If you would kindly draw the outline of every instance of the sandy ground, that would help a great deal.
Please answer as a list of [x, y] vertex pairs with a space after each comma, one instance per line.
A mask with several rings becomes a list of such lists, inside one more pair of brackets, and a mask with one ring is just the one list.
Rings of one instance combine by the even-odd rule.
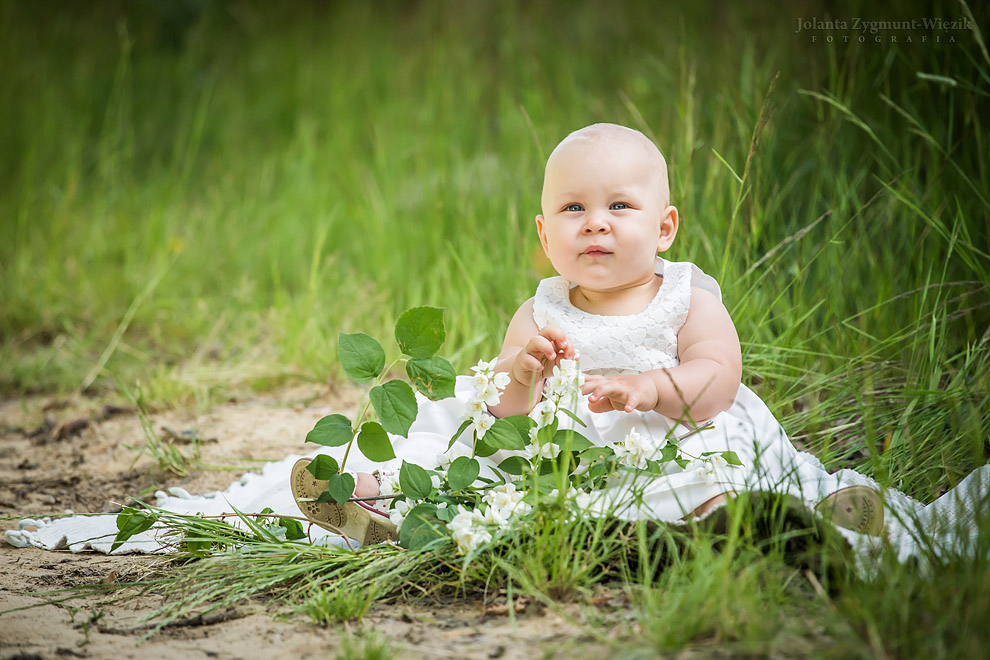
[[[344, 637], [376, 631], [388, 639], [398, 658], [609, 658], [609, 646], [595, 641], [579, 623], [579, 609], [556, 611], [531, 606], [513, 618], [494, 614], [479, 603], [422, 603], [375, 607], [360, 624], [319, 627], [302, 615], [273, 616], [262, 602], [248, 603], [225, 616], [168, 628], [143, 641], [148, 629], [138, 619], [160, 605], [160, 597], [126, 590], [57, 602], [69, 594], [53, 592], [80, 585], [134, 581], [162, 567], [163, 557], [110, 556], [12, 548], [0, 541], [0, 660], [39, 658], [335, 658]], [[304, 437], [318, 419], [332, 411], [353, 415], [358, 396], [352, 391], [336, 391], [327, 386], [305, 385], [285, 388], [270, 394], [246, 396], [199, 414], [185, 410], [160, 411], [149, 416], [152, 427], [158, 435], [195, 431], [202, 440], [201, 462], [236, 466], [232, 471], [200, 470], [183, 477], [159, 470], [152, 461], [125, 446], [142, 446], [146, 439], [134, 410], [118, 409], [98, 399], [36, 397], [0, 402], [0, 516], [39, 516], [75, 512], [116, 511], [127, 497], [177, 485], [194, 494], [225, 488], [256, 460], [273, 460], [305, 451]], [[1, 529], [15, 528], [17, 520], [0, 520]]]

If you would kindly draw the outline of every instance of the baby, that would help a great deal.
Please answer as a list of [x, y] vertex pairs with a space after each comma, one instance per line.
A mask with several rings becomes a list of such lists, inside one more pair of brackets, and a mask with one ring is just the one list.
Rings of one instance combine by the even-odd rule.
[[[678, 210], [670, 205], [666, 163], [658, 148], [640, 132], [613, 124], [597, 124], [572, 133], [552, 152], [546, 167], [542, 199], [543, 213], [535, 218], [542, 246], [558, 274], [575, 284], [569, 291], [569, 301], [579, 310], [601, 316], [627, 316], [641, 313], [657, 295], [663, 278], [655, 273], [656, 256], [671, 246], [678, 230]], [[739, 341], [731, 319], [718, 298], [704, 288], [692, 287], [689, 313], [677, 336], [679, 366], [611, 377], [588, 375], [581, 393], [588, 394], [592, 412], [654, 410], [672, 419], [687, 415], [695, 421], [707, 420], [731, 406], [740, 383], [741, 361]], [[529, 412], [542, 394], [542, 379], [560, 359], [574, 357], [574, 348], [560, 328], [554, 326], [536, 327], [532, 298], [521, 306], [509, 324], [497, 369], [509, 372], [512, 380], [497, 408], [490, 411], [498, 417]]]
[[[678, 211], [670, 202], [666, 162], [657, 147], [640, 132], [613, 124], [596, 124], [571, 133], [552, 152], [546, 166], [541, 204], [543, 212], [535, 218], [542, 247], [557, 272], [574, 285], [568, 292], [570, 304], [581, 311], [604, 317], [638, 315], [657, 297], [663, 278], [655, 273], [656, 256], [671, 247], [678, 229]], [[734, 326], [719, 298], [703, 288], [691, 287], [689, 314], [677, 334], [678, 366], [616, 376], [587, 374], [581, 392], [588, 395], [591, 412], [651, 410], [673, 419], [707, 420], [730, 407], [740, 386], [742, 353]], [[507, 330], [496, 370], [508, 372], [512, 378], [498, 406], [489, 410], [498, 417], [528, 413], [542, 396], [543, 382], [561, 358], [573, 359], [576, 350], [563, 331], [552, 324], [539, 328], [534, 319], [534, 299], [530, 298], [516, 311]], [[698, 515], [723, 498], [717, 495], [694, 511]]]
[[[640, 132], [613, 124], [595, 124], [569, 134], [552, 152], [546, 166], [537, 230], [544, 250], [559, 276], [541, 281], [534, 297], [521, 304], [509, 324], [495, 371], [509, 374], [509, 384], [490, 413], [498, 417], [529, 413], [542, 398], [544, 381], [561, 361], [580, 355], [585, 381], [580, 390], [586, 397], [575, 412], [586, 426], [580, 430], [592, 443], [603, 446], [623, 439], [631, 432], [656, 438], [678, 437], [681, 450], [698, 457], [733, 451], [744, 466], [711, 465], [703, 470], [671, 469], [660, 477], [641, 476], [613, 489], [613, 502], [636, 502], [612, 511], [619, 518], [676, 521], [704, 514], [734, 492], [757, 489], [789, 494], [831, 517], [837, 525], [878, 534], [883, 513], [877, 492], [864, 486], [844, 487], [810, 455], [798, 453], [763, 402], [741, 382], [741, 352], [738, 338], [715, 281], [691, 263], [666, 261], [657, 256], [671, 248], [679, 226], [678, 210], [671, 205], [665, 160], [657, 147]], [[369, 542], [396, 536], [384, 503], [357, 502], [301, 506], [309, 519]], [[405, 443], [396, 437], [396, 453], [423, 460], [459, 426], [460, 418], [445, 419], [441, 405], [423, 400], [419, 416]], [[292, 471], [295, 499], [315, 497], [326, 485], [307, 474], [303, 458]], [[381, 491], [375, 474], [357, 474], [355, 498], [375, 498]]]

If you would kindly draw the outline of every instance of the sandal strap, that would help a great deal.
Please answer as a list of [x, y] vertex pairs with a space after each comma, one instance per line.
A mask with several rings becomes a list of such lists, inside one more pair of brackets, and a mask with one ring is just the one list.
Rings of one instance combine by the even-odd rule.
[[353, 502], [370, 512], [386, 518], [390, 518], [388, 511], [388, 500], [377, 500], [373, 501], [355, 501]]

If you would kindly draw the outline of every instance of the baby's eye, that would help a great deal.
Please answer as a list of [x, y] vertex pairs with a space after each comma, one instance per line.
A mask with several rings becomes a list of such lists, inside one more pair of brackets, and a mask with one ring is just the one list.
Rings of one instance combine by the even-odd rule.
[[568, 212], [579, 212], [583, 210], [583, 207], [579, 204], [568, 204], [564, 210]]
[[628, 208], [628, 204], [620, 202], [616, 202], [611, 204], [610, 208], [613, 210], [624, 210]]

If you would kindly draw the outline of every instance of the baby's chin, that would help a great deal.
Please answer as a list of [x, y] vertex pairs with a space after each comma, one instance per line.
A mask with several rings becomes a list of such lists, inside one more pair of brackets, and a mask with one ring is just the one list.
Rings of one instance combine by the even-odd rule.
[[647, 283], [655, 276], [655, 258], [641, 269], [637, 269], [633, 272], [615, 272], [614, 263], [605, 263], [588, 265], [582, 268], [557, 268], [557, 273], [569, 281], [585, 289], [597, 291], [619, 291]]
[[574, 279], [566, 278], [573, 284], [575, 284], [584, 290], [605, 293], [611, 293], [618, 292], [641, 286], [650, 278], [650, 274], [645, 274], [641, 277], [632, 278], [606, 274], [601, 276], [589, 276], [585, 274]]

